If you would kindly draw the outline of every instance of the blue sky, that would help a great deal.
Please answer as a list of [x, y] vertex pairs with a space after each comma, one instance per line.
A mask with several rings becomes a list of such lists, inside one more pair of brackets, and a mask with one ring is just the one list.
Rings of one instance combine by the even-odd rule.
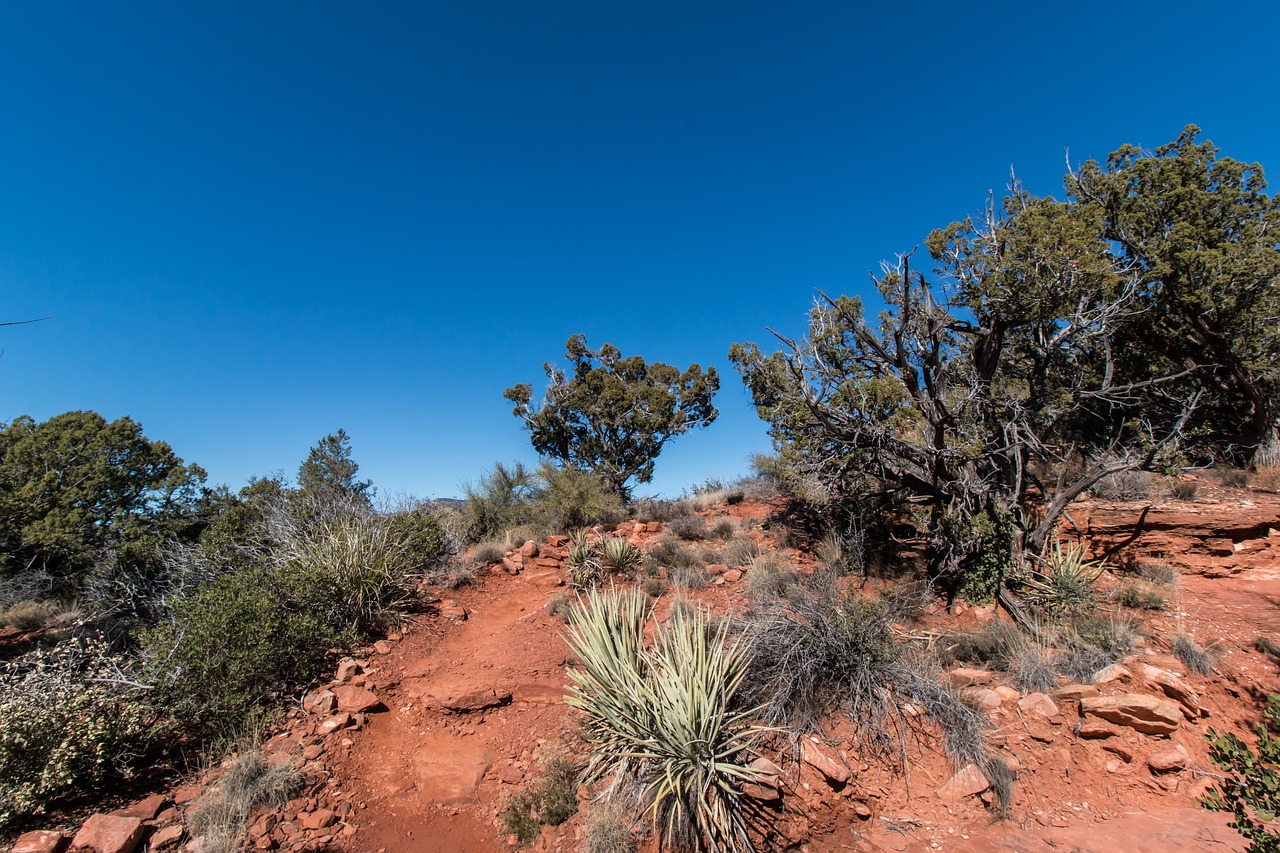
[[110, 418], [126, 415], [234, 488], [256, 473], [294, 472], [311, 443], [342, 426], [351, 435], [355, 458], [384, 495], [450, 496], [494, 461], [535, 458], [501, 390], [521, 380], [541, 384], [544, 360], [563, 360], [563, 342], [575, 332], [652, 360], [713, 365], [722, 373], [719, 422], [668, 446], [649, 491], [673, 495], [708, 476], [735, 477], [769, 441], [725, 355], [732, 341], [769, 342], [767, 327], [798, 335], [815, 290], [862, 294], [880, 261], [917, 245], [931, 229], [978, 210], [1014, 169], [1034, 193], [1060, 193], [1065, 162], [1103, 157], [1124, 142], [1156, 147], [1193, 122], [1229, 156], [1280, 169], [1277, 71], [1268, 46], [1280, 23], [1280, 4], [949, 3], [687, 2], [146, 3], [33, 1], [0, 4], [0, 321], [52, 316], [46, 323], [0, 329], [0, 420], [90, 407]]

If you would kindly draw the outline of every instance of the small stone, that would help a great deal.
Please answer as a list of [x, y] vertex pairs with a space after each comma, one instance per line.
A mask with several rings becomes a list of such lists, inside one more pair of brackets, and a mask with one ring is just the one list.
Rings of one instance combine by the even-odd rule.
[[374, 643], [374, 649], [377, 654], [382, 655], [389, 654], [392, 649], [391, 643], [385, 640], [379, 640]]
[[1095, 684], [1107, 684], [1115, 682], [1126, 683], [1130, 682], [1132, 678], [1132, 674], [1130, 670], [1119, 664], [1112, 664], [1098, 671], [1094, 677]]
[[1052, 698], [1061, 701], [1077, 701], [1089, 697], [1096, 697], [1100, 694], [1097, 687], [1093, 685], [1083, 684], [1068, 684], [1053, 690], [1051, 694]]
[[969, 688], [962, 692], [965, 698], [980, 711], [986, 713], [992, 712], [999, 708], [1002, 704], [1001, 698], [995, 690], [984, 688]]
[[736, 569], [732, 569], [723, 573], [723, 577], [726, 582], [732, 583], [740, 580], [742, 576], [742, 572]]
[[1118, 732], [1103, 722], [1093, 720], [1080, 723], [1076, 733], [1079, 738], [1087, 740], [1100, 740], [1112, 737]]
[[336, 669], [335, 680], [340, 683], [346, 683], [351, 681], [353, 677], [361, 673], [362, 669], [361, 664], [349, 656], [339, 661]]
[[192, 801], [202, 793], [202, 788], [198, 785], [188, 785], [179, 787], [173, 790], [171, 798], [176, 805], [184, 805]]
[[180, 824], [175, 824], [157, 830], [151, 837], [148, 842], [151, 849], [155, 850], [177, 845], [181, 841], [185, 834], [185, 828]]
[[1029, 694], [1017, 702], [1019, 710], [1023, 713], [1048, 718], [1056, 717], [1059, 713], [1059, 709], [1052, 699], [1046, 694], [1037, 692]]
[[949, 671], [945, 677], [951, 685], [958, 688], [989, 684], [993, 678], [993, 674], [989, 671], [962, 667]]
[[949, 802], [956, 802], [983, 793], [989, 786], [989, 782], [976, 765], [970, 763], [963, 768], [937, 790], [937, 794], [943, 800]]
[[523, 559], [529, 559], [539, 556], [539, 545], [535, 540], [529, 539], [521, 547], [519, 553]]
[[338, 701], [332, 690], [326, 689], [320, 689], [307, 694], [303, 701], [303, 707], [308, 713], [319, 716], [332, 714], [338, 710]]
[[1115, 773], [1122, 765], [1121, 761], [1115, 758], [1107, 760], [1105, 767], [1108, 773]]
[[299, 815], [298, 822], [304, 828], [310, 830], [317, 830], [325, 828], [336, 822], [337, 817], [334, 811], [327, 809], [322, 809], [316, 811]]
[[1022, 694], [1017, 690], [1006, 685], [998, 685], [993, 689], [1003, 702], [1010, 702], [1019, 700]]
[[153, 821], [169, 803], [168, 799], [162, 795], [153, 795], [122, 809], [113, 812], [113, 814], [126, 817], [135, 817], [144, 821]]
[[760, 755], [747, 766], [758, 774], [754, 781], [743, 784], [743, 791], [746, 795], [763, 802], [772, 802], [781, 798], [781, 769], [766, 757]]
[[439, 607], [439, 613], [442, 617], [451, 621], [466, 621], [468, 615], [466, 610], [455, 601], [449, 600], [441, 603]]
[[818, 746], [810, 741], [806, 740], [802, 742], [802, 756], [804, 761], [817, 770], [830, 782], [836, 785], [842, 785], [848, 782], [852, 776], [848, 767], [825, 754]]
[[325, 736], [329, 735], [336, 731], [346, 728], [351, 725], [352, 720], [350, 715], [344, 712], [330, 717], [320, 724], [317, 730], [318, 734]]
[[1134, 755], [1133, 750], [1127, 745], [1120, 741], [1112, 741], [1103, 746], [1104, 750], [1115, 755], [1121, 760], [1126, 763], [1132, 762]]
[[73, 848], [86, 848], [94, 853], [133, 853], [139, 846], [145, 829], [142, 821], [135, 817], [126, 817], [101, 814], [94, 814], [81, 827], [72, 842]]
[[363, 687], [352, 685], [344, 685], [334, 688], [339, 710], [350, 713], [386, 710], [385, 706], [375, 694]]
[[25, 833], [18, 837], [9, 853], [59, 853], [67, 839], [59, 832], [48, 830], [37, 830]]
[[1184, 768], [1191, 760], [1189, 754], [1181, 744], [1175, 743], [1171, 746], [1152, 753], [1147, 756], [1146, 762], [1150, 770], [1156, 774], [1173, 772]]
[[855, 801], [853, 804], [853, 809], [856, 815], [863, 820], [867, 820], [871, 818], [873, 813], [871, 808], [864, 802], [860, 801]]

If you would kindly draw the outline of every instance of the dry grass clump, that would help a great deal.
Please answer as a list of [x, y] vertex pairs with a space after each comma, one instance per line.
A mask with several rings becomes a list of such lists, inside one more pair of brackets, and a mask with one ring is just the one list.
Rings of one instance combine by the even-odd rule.
[[1188, 480], [1177, 477], [1170, 477], [1165, 480], [1165, 486], [1174, 498], [1183, 501], [1193, 501], [1198, 491], [1198, 482], [1194, 480]]
[[799, 576], [787, 558], [778, 552], [770, 552], [753, 558], [747, 571], [748, 589], [752, 598], [762, 601], [785, 597], [790, 589], [798, 582]]
[[1157, 590], [1135, 583], [1125, 583], [1116, 589], [1112, 594], [1112, 600], [1120, 606], [1132, 610], [1158, 611], [1163, 609], [1167, 603], [1165, 596]]
[[728, 518], [721, 518], [709, 527], [708, 532], [711, 538], [717, 539], [723, 541], [727, 541], [733, 538], [738, 532], [738, 525], [732, 520]]
[[761, 553], [759, 545], [753, 540], [745, 535], [728, 541], [722, 551], [722, 556], [726, 563], [732, 567], [738, 568], [747, 565]]
[[760, 703], [765, 722], [799, 731], [812, 730], [825, 715], [838, 709], [848, 713], [869, 746], [882, 755], [902, 757], [907, 732], [904, 704], [915, 704], [942, 727], [946, 752], [953, 761], [983, 763], [982, 733], [989, 724], [981, 714], [964, 703], [955, 692], [943, 684], [928, 662], [895, 639], [893, 623], [911, 619], [916, 602], [902, 595], [862, 596], [829, 573], [821, 573], [805, 584], [795, 586], [788, 602], [774, 601], [748, 619], [744, 628], [753, 657], [744, 688], [750, 701]]
[[73, 607], [67, 607], [56, 601], [48, 600], [38, 601], [27, 600], [16, 602], [7, 607], [0, 609], [0, 626], [6, 625], [21, 631], [33, 631], [49, 627], [64, 626], [81, 618], [81, 612]]
[[1192, 637], [1180, 631], [1175, 637], [1171, 645], [1173, 653], [1192, 671], [1201, 675], [1208, 675], [1212, 673], [1214, 662], [1214, 654], [1211, 646], [1199, 646]]
[[1249, 473], [1245, 470], [1228, 466], [1221, 466], [1213, 468], [1213, 473], [1220, 486], [1227, 488], [1244, 488], [1248, 486], [1249, 480]]
[[226, 767], [214, 788], [203, 794], [187, 820], [191, 835], [203, 838], [202, 853], [233, 853], [240, 849], [252, 811], [257, 807], [281, 808], [302, 790], [306, 777], [289, 762], [271, 765], [261, 752], [255, 749], [238, 756]]
[[500, 563], [505, 555], [506, 549], [502, 542], [490, 540], [478, 544], [473, 548], [468, 557], [468, 561], [476, 566], [485, 567]]
[[1256, 489], [1269, 492], [1280, 492], [1280, 465], [1259, 465], [1250, 479], [1250, 485]]
[[1118, 662], [1133, 652], [1136, 642], [1137, 630], [1131, 618], [1122, 616], [1090, 614], [1076, 617], [1063, 627], [1057, 643], [1062, 649], [1053, 660], [1059, 673], [1074, 682], [1092, 683], [1097, 672], [1110, 664]]
[[1028, 641], [1021, 644], [1013, 654], [1008, 665], [1009, 671], [1015, 685], [1024, 692], [1037, 692], [1048, 693], [1058, 685], [1058, 674], [1055, 668], [1052, 652], [1042, 644], [1028, 638]]
[[1118, 472], [1108, 476], [1092, 487], [1091, 492], [1094, 496], [1106, 500], [1126, 501], [1147, 500], [1153, 499], [1157, 495], [1159, 478], [1152, 472], [1131, 470]]
[[1280, 663], [1280, 643], [1275, 638], [1264, 635], [1256, 637], [1253, 644], [1255, 649], [1271, 658], [1273, 662]]
[[1173, 585], [1177, 578], [1177, 571], [1175, 567], [1163, 560], [1140, 560], [1137, 565], [1138, 573], [1141, 578], [1150, 583], [1161, 585]]
[[593, 807], [587, 815], [583, 829], [584, 835], [581, 853], [635, 853], [638, 849], [638, 842], [633, 832], [633, 821], [630, 811], [611, 802], [606, 802]]
[[668, 532], [686, 541], [700, 541], [706, 538], [708, 533], [706, 523], [702, 517], [695, 515], [688, 515], [673, 520], [667, 524], [666, 528]]

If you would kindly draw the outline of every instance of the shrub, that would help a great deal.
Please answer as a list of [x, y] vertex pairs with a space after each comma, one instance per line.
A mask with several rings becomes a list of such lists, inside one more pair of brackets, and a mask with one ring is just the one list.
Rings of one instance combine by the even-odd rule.
[[1058, 676], [1053, 664], [1053, 656], [1047, 648], [1039, 643], [1029, 639], [1018, 647], [1013, 654], [1009, 663], [1009, 670], [1015, 685], [1024, 692], [1039, 692], [1048, 693], [1058, 685]]
[[1148, 500], [1153, 498], [1157, 489], [1157, 476], [1152, 472], [1132, 470], [1128, 470], [1109, 475], [1093, 486], [1090, 490], [1094, 496], [1107, 500], [1125, 501]]
[[1141, 610], [1158, 611], [1164, 608], [1167, 602], [1163, 595], [1157, 591], [1132, 583], [1126, 583], [1115, 590], [1112, 595], [1113, 600], [1120, 606], [1133, 610]]
[[628, 515], [637, 520], [645, 521], [668, 522], [676, 518], [689, 515], [693, 513], [692, 507], [684, 501], [663, 500], [652, 498], [643, 498], [634, 501], [627, 507]]
[[260, 806], [282, 808], [303, 789], [306, 777], [289, 762], [270, 764], [258, 749], [251, 749], [235, 758], [222, 773], [215, 787], [202, 795], [190, 813], [189, 827], [193, 835], [203, 838], [202, 853], [233, 853], [240, 850], [253, 809]]
[[734, 537], [738, 531], [738, 527], [731, 519], [723, 518], [710, 527], [709, 531], [710, 537], [723, 541], [727, 541]]
[[643, 553], [640, 549], [624, 538], [608, 536], [600, 542], [600, 560], [602, 568], [608, 571], [620, 573], [628, 573], [640, 565], [643, 560]]
[[705, 539], [707, 535], [706, 523], [702, 517], [695, 515], [689, 515], [674, 519], [667, 524], [667, 531], [686, 541], [699, 541]]
[[449, 590], [455, 590], [474, 583], [478, 575], [476, 563], [452, 559], [428, 574], [428, 580], [433, 584]]
[[1222, 466], [1214, 469], [1217, 480], [1221, 486], [1228, 488], [1246, 488], [1249, 482], [1249, 475], [1247, 471], [1238, 468]]
[[409, 569], [416, 573], [422, 574], [437, 566], [453, 552], [445, 529], [427, 505], [419, 504], [411, 508], [393, 513], [385, 519], [389, 540], [403, 550], [405, 560]]
[[1275, 662], [1280, 663], [1280, 644], [1274, 638], [1263, 635], [1261, 635], [1254, 639], [1254, 644], [1255, 649], [1271, 658]]
[[595, 750], [585, 773], [589, 782], [614, 773], [636, 778], [658, 824], [660, 846], [720, 851], [751, 850], [739, 797], [741, 784], [758, 780], [758, 775], [747, 764], [760, 730], [746, 725], [751, 712], [730, 710], [748, 665], [744, 645], [729, 642], [727, 622], [714, 629], [700, 611], [689, 617], [674, 612], [667, 624], [659, 625], [653, 649], [644, 649], [643, 634], [648, 612], [644, 599], [633, 591], [590, 592], [567, 638], [582, 665], [569, 671], [572, 695], [567, 702], [585, 714], [585, 731]]
[[619, 494], [611, 489], [602, 477], [590, 471], [570, 469], [558, 469], [549, 463], [544, 463], [537, 474], [541, 482], [535, 504], [535, 517], [547, 530], [560, 532], [618, 521], [625, 515]]
[[41, 649], [0, 665], [0, 828], [27, 817], [43, 814], [53, 805], [96, 791], [129, 774], [145, 755], [151, 716], [126, 684], [128, 663], [111, 653], [100, 638], [71, 639], [50, 649]]
[[795, 588], [789, 603], [774, 602], [749, 620], [745, 628], [753, 657], [744, 688], [749, 701], [760, 702], [765, 722], [802, 731], [813, 729], [830, 710], [845, 709], [872, 748], [884, 755], [900, 754], [905, 736], [903, 703], [918, 704], [942, 726], [948, 754], [953, 758], [978, 761], [982, 756], [981, 733], [987, 722], [981, 714], [966, 705], [917, 659], [913, 658], [893, 640], [893, 623], [910, 617], [913, 603], [903, 596], [863, 597], [827, 573]]
[[524, 790], [509, 797], [503, 810], [502, 817], [506, 831], [517, 836], [523, 844], [532, 841], [543, 825], [557, 826], [563, 823], [577, 811], [577, 769], [565, 756], [555, 755], [545, 761], [541, 775], [529, 783]]
[[1192, 637], [1180, 631], [1175, 637], [1172, 643], [1172, 651], [1190, 670], [1201, 675], [1210, 675], [1213, 669], [1213, 653], [1211, 647], [1203, 647], [1197, 644]]
[[657, 598], [666, 592], [666, 585], [658, 578], [648, 578], [643, 586], [646, 594], [653, 598]]
[[689, 590], [697, 590], [704, 589], [709, 585], [710, 581], [702, 564], [698, 563], [691, 566], [682, 564], [675, 565], [668, 567], [668, 578], [673, 585], [679, 588]]
[[1280, 834], [1275, 827], [1275, 816], [1280, 813], [1280, 741], [1274, 732], [1280, 728], [1280, 696], [1270, 695], [1264, 713], [1264, 721], [1256, 727], [1256, 745], [1252, 748], [1233, 733], [1221, 734], [1211, 727], [1207, 734], [1210, 744], [1210, 758], [1227, 774], [1200, 802], [1208, 810], [1232, 812], [1233, 818], [1229, 825], [1250, 841], [1249, 851], [1272, 853], [1280, 850]]
[[662, 565], [668, 567], [690, 568], [701, 567], [701, 561], [697, 554], [677, 541], [665, 538], [658, 540], [650, 546], [650, 554]]
[[472, 542], [501, 536], [505, 530], [531, 520], [535, 481], [534, 476], [519, 461], [508, 467], [499, 462], [483, 475], [478, 484], [464, 486], [463, 526], [467, 540]]
[[1024, 595], [1030, 602], [1049, 613], [1057, 615], [1074, 615], [1091, 611], [1096, 607], [1097, 597], [1096, 582], [1102, 571], [1101, 561], [1087, 561], [1084, 548], [1070, 547], [1064, 548], [1056, 541], [1041, 557], [1039, 570], [1031, 578], [1024, 582]]
[[976, 630], [948, 634], [939, 639], [938, 657], [945, 666], [958, 661], [999, 669], [1006, 669], [1010, 667], [1018, 649], [1026, 642], [1027, 638], [1013, 623], [1002, 620], [992, 620]]
[[171, 619], [145, 632], [142, 640], [155, 686], [154, 700], [194, 735], [205, 737], [230, 729], [243, 720], [257, 704], [284, 696], [292, 686], [309, 681], [323, 670], [328, 648], [354, 643], [355, 637], [326, 623], [321, 612], [308, 605], [318, 592], [310, 587], [301, 594], [260, 567], [250, 567], [220, 577], [174, 605]]

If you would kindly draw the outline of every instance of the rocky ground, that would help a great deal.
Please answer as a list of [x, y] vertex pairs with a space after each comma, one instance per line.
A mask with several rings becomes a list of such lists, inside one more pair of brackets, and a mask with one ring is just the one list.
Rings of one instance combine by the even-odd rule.
[[[996, 820], [993, 793], [977, 768], [953, 768], [943, 759], [928, 735], [911, 745], [905, 773], [864, 758], [848, 725], [835, 720], [824, 734], [768, 756], [779, 767], [764, 842], [811, 851], [1047, 850], [1243, 850], [1246, 845], [1221, 817], [1197, 805], [1217, 770], [1207, 756], [1206, 729], [1245, 733], [1256, 723], [1265, 694], [1280, 691], [1280, 669], [1253, 645], [1259, 635], [1280, 636], [1280, 496], [1204, 484], [1193, 501], [1162, 500], [1150, 503], [1083, 502], [1074, 507], [1067, 530], [1114, 564], [1157, 558], [1177, 568], [1176, 592], [1164, 610], [1142, 617], [1146, 631], [1134, 656], [1097, 674], [1094, 684], [1064, 684], [1047, 694], [1023, 694], [1002, 673], [957, 666], [948, 675], [992, 720], [991, 749], [1017, 774], [1007, 818]], [[475, 585], [452, 592], [425, 589], [427, 611], [405, 629], [339, 665], [332, 683], [312, 690], [265, 747], [274, 757], [299, 763], [310, 781], [306, 792], [280, 809], [254, 816], [248, 842], [254, 849], [353, 853], [498, 850], [514, 845], [498, 819], [506, 798], [533, 778], [548, 755], [578, 750], [573, 713], [563, 702], [571, 660], [555, 610], [563, 597], [564, 538], [555, 537], [510, 553]], [[216, 769], [192, 784], [88, 820], [71, 841], [74, 847], [112, 853], [141, 849], [202, 849], [184, 830], [183, 816]], [[949, 614], [936, 606], [912, 632], [926, 638], [1000, 617], [992, 609], [958, 606]], [[732, 609], [744, 604], [748, 577], [714, 565], [715, 581], [695, 597], [709, 608]], [[1170, 650], [1179, 631], [1214, 649], [1214, 670], [1207, 676], [1192, 673]], [[582, 837], [583, 815], [546, 829], [529, 845], [535, 850], [577, 850]], [[23, 835], [12, 851], [30, 853], [65, 847], [71, 832]], [[775, 505], [749, 502], [706, 512], [767, 523]], [[660, 524], [626, 523], [616, 531], [642, 545], [660, 532]], [[655, 617], [665, 619], [674, 596], [661, 597]], [[771, 542], [774, 532], [756, 525], [749, 535]], [[809, 555], [792, 551], [797, 566], [813, 565]]]

